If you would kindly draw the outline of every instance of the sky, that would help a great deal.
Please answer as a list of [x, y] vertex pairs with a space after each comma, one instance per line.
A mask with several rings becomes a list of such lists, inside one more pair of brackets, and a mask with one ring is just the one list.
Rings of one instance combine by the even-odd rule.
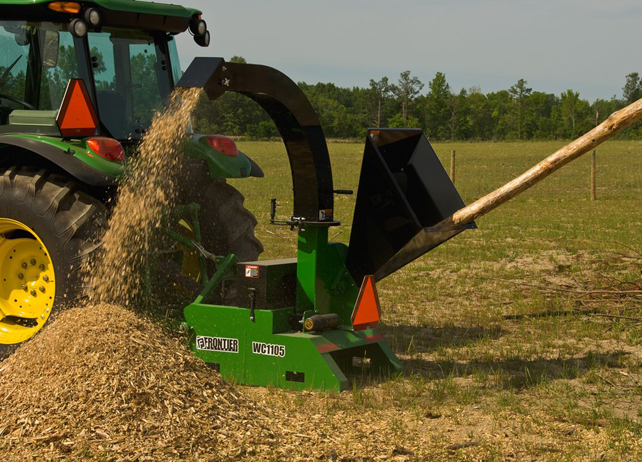
[[532, 90], [558, 94], [572, 89], [591, 102], [598, 98], [621, 97], [626, 75], [632, 72], [642, 72], [642, 2], [630, 0], [371, 0], [185, 0], [185, 6], [201, 9], [211, 34], [210, 48], [200, 48], [187, 33], [179, 36], [177, 41], [183, 69], [196, 56], [244, 57], [248, 62], [267, 65], [278, 69], [297, 82], [331, 82], [343, 87], [367, 87], [370, 80], [386, 76], [395, 83], [400, 73], [408, 69], [425, 84], [424, 94], [437, 71], [444, 73], [453, 91], [478, 86], [485, 93], [507, 89], [523, 77]]

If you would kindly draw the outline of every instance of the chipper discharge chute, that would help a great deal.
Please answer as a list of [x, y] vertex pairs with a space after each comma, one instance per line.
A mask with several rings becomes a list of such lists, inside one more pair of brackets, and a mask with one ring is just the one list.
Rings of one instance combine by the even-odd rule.
[[347, 376], [353, 372], [379, 374], [394, 373], [401, 370], [401, 365], [377, 329], [380, 311], [375, 282], [463, 230], [462, 225], [439, 231], [430, 228], [465, 206], [421, 130], [371, 130], [367, 138], [350, 245], [328, 242], [328, 229], [341, 224], [334, 220], [333, 194], [343, 192], [334, 190], [327, 145], [317, 117], [309, 102], [297, 85], [279, 71], [264, 66], [224, 62], [221, 58], [196, 58], [178, 83], [178, 87], [202, 87], [212, 100], [229, 91], [242, 93], [259, 103], [273, 119], [284, 141], [292, 172], [294, 196], [294, 210], [291, 219], [281, 223], [298, 229], [297, 259], [247, 262], [235, 262], [231, 256], [218, 267], [217, 275], [236, 273], [237, 285], [236, 306], [212, 305], [203, 303], [208, 291], [218, 282], [216, 275], [195, 302], [185, 308], [186, 322], [193, 334], [193, 347], [197, 355], [220, 370], [223, 376], [241, 383], [299, 388], [342, 390], [348, 386]]
[[[294, 211], [291, 219], [279, 223], [298, 229], [298, 246], [296, 259], [244, 262], [237, 262], [232, 254], [223, 260], [199, 297], [184, 310], [195, 354], [218, 369], [223, 377], [245, 384], [314, 389], [342, 390], [348, 387], [347, 376], [353, 373], [390, 374], [401, 370], [401, 364], [377, 329], [380, 309], [375, 283], [467, 228], [476, 227], [473, 221], [642, 117], [642, 101], [613, 115], [599, 127], [553, 155], [510, 183], [466, 207], [420, 129], [373, 129], [367, 136], [349, 246], [328, 241], [328, 228], [341, 224], [334, 220], [333, 195], [346, 191], [334, 190], [327, 146], [318, 119], [309, 102], [297, 85], [280, 72], [265, 66], [229, 63], [220, 58], [196, 58], [178, 83], [178, 87], [202, 87], [212, 100], [229, 91], [242, 93], [259, 103], [273, 119], [284, 141], [292, 172], [294, 196]], [[224, 278], [236, 278], [237, 297], [233, 306], [206, 304], [208, 293]]]

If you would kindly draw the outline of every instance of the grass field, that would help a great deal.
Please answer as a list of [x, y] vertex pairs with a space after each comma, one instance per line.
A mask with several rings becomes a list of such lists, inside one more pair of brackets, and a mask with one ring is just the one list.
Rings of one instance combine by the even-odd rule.
[[[378, 284], [383, 314], [383, 333], [403, 363], [406, 374], [383, 381], [364, 379], [350, 393], [328, 394], [243, 387], [244, 392], [271, 407], [285, 408], [297, 416], [305, 402], [306, 416], [319, 416], [334, 432], [351, 432], [350, 440], [368, 456], [406, 460], [642, 460], [642, 212], [642, 142], [608, 142], [598, 149], [597, 202], [589, 201], [590, 154], [578, 160], [477, 222], [479, 230], [467, 231]], [[456, 185], [466, 204], [499, 187], [563, 145], [559, 142], [528, 143], [437, 144], [433, 146], [447, 167], [451, 149], [457, 152]], [[289, 228], [269, 226], [269, 199], [279, 199], [278, 215], [288, 217], [292, 210], [291, 178], [285, 150], [280, 143], [244, 142], [238, 145], [264, 168], [266, 178], [233, 181], [246, 197], [246, 205], [258, 218], [257, 235], [266, 247], [262, 259], [295, 257], [296, 235]], [[335, 188], [356, 190], [363, 148], [361, 144], [334, 143], [330, 145]], [[348, 242], [355, 196], [336, 196], [336, 215], [343, 225], [331, 231], [332, 240]], [[371, 434], [386, 435], [387, 444], [378, 447], [372, 441]], [[342, 449], [321, 456], [327, 459], [341, 459]]]

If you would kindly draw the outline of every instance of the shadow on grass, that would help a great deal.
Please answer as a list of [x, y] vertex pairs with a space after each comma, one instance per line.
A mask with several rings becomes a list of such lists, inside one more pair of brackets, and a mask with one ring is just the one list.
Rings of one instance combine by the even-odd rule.
[[514, 359], [491, 361], [470, 361], [466, 362], [444, 361], [433, 361], [416, 358], [402, 360], [406, 375], [420, 376], [427, 380], [438, 380], [448, 378], [472, 378], [481, 382], [485, 381], [492, 382], [495, 387], [511, 389], [522, 389], [560, 379], [570, 380], [583, 376], [592, 369], [615, 368], [623, 366], [623, 358], [630, 353], [620, 352], [611, 352], [607, 353], [590, 351], [585, 356], [568, 359], [540, 359], [536, 358], [531, 360]]
[[623, 357], [629, 354], [622, 351], [608, 352], [589, 351], [583, 356], [564, 359], [537, 357], [530, 359], [514, 358], [504, 359], [482, 358], [465, 361], [443, 360], [431, 360], [424, 357], [443, 349], [464, 348], [488, 341], [488, 352], [492, 354], [492, 342], [507, 334], [500, 326], [484, 327], [468, 327], [454, 326], [438, 327], [396, 326], [380, 326], [381, 331], [393, 350], [401, 359], [405, 376], [417, 376], [429, 381], [457, 378], [467, 378], [482, 382], [489, 382], [494, 387], [510, 389], [521, 389], [559, 379], [571, 380], [583, 376], [592, 369], [623, 367]]
[[485, 340], [495, 340], [504, 335], [504, 331], [498, 326], [489, 328], [450, 326], [437, 328], [431, 327], [401, 326], [380, 326], [380, 330], [395, 352], [409, 354], [432, 351], [443, 348], [465, 347]]

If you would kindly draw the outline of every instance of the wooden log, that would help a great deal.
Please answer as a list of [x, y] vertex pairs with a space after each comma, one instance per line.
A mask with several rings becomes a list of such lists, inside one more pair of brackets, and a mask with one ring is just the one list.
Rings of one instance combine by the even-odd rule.
[[573, 160], [594, 149], [601, 143], [642, 118], [642, 98], [628, 106], [614, 113], [601, 124], [581, 137], [560, 149], [518, 177], [503, 186], [454, 213], [450, 219], [444, 220], [443, 225], [449, 223], [461, 226], [469, 223], [491, 211], [534, 185]]

